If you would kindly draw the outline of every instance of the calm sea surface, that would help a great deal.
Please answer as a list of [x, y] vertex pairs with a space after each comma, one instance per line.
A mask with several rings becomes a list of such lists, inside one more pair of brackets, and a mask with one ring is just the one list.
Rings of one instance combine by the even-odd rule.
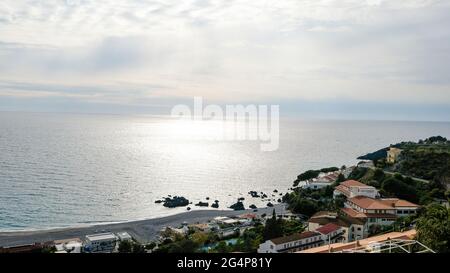
[[175, 137], [195, 133], [208, 134], [216, 128], [207, 124], [200, 127], [180, 126], [165, 118], [127, 116], [13, 113], [0, 112], [0, 230], [34, 229], [151, 218], [185, 211], [185, 208], [169, 209], [153, 202], [167, 195], [183, 195], [195, 203], [208, 197], [212, 200], [219, 199], [221, 208], [229, 207], [238, 197], [245, 197], [245, 205], [255, 204], [260, 206], [266, 204], [247, 195], [250, 190], [264, 191], [271, 194], [275, 188], [284, 193], [299, 173], [308, 169], [355, 164], [358, 156], [403, 140], [416, 140], [433, 135], [450, 136], [450, 123], [418, 122], [307, 121], [288, 119], [280, 121], [280, 149], [274, 152], [261, 152], [259, 142], [242, 141], [238, 142], [205, 140]]

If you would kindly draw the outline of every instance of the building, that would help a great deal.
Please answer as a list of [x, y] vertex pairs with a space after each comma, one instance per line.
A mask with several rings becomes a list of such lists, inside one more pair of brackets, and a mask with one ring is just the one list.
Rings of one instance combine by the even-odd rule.
[[131, 235], [127, 232], [123, 231], [125, 232], [122, 232], [116, 233], [117, 236], [120, 241], [132, 241], [133, 239]]
[[56, 250], [55, 254], [56, 253], [81, 253], [82, 251], [83, 246], [82, 241], [80, 238], [70, 238], [72, 239], [59, 240], [55, 240], [54, 243]]
[[355, 242], [349, 243], [338, 243], [324, 246], [320, 246], [315, 248], [311, 248], [304, 250], [296, 252], [299, 253], [377, 253], [381, 252], [380, 249], [384, 246], [385, 252], [390, 252], [389, 248], [408, 249], [407, 243], [410, 247], [413, 243], [421, 247], [427, 251], [420, 251], [423, 252], [434, 252], [422, 244], [413, 241], [416, 236], [417, 231], [413, 229], [408, 231], [402, 232], [392, 232], [367, 238], [363, 240], [359, 240]]
[[308, 189], [320, 189], [327, 186], [331, 186], [337, 179], [340, 173], [340, 171], [335, 171], [337, 172], [324, 173], [320, 174], [317, 178], [311, 179], [304, 181], [303, 182], [300, 186], [301, 188]]
[[335, 243], [344, 241], [345, 239], [344, 235], [345, 231], [341, 226], [337, 225], [334, 223], [329, 223], [316, 229], [315, 232], [321, 233], [323, 241], [327, 244]]
[[259, 253], [279, 253], [294, 252], [299, 251], [304, 249], [316, 247], [322, 245], [324, 242], [321, 234], [317, 232], [305, 231], [307, 232], [298, 233], [288, 236], [281, 237], [268, 240], [260, 245], [257, 251]]
[[349, 242], [360, 239], [366, 238], [368, 235], [368, 228], [366, 223], [364, 219], [352, 218], [345, 215], [339, 215], [334, 212], [322, 211], [313, 215], [308, 221], [308, 231], [316, 231], [320, 228], [328, 224], [332, 223], [338, 226], [342, 229], [343, 233], [341, 236], [342, 238], [342, 242]]
[[85, 247], [85, 248], [87, 252], [101, 252], [108, 253], [112, 252], [115, 248], [118, 240], [117, 236], [115, 234], [108, 232], [110, 233], [103, 233], [88, 235], [86, 236]]
[[387, 155], [386, 160], [387, 162], [392, 164], [396, 162], [398, 159], [402, 151], [403, 150], [393, 147], [389, 147], [391, 148], [387, 151]]
[[419, 206], [408, 201], [395, 198], [376, 199], [364, 196], [356, 196], [346, 200], [345, 205], [341, 210], [344, 214], [351, 218], [356, 218], [365, 221], [369, 228], [373, 225], [378, 225], [382, 226], [386, 225], [390, 225], [399, 217], [417, 214]]
[[354, 170], [357, 167], [353, 166], [350, 166], [352, 167], [346, 167], [343, 171], [342, 169], [341, 173], [345, 178], [346, 180]]
[[341, 183], [337, 186], [335, 188], [333, 195], [335, 197], [340, 195], [344, 195], [348, 198], [350, 198], [358, 196], [365, 196], [373, 198], [375, 198], [379, 196], [379, 192], [378, 191], [375, 187], [369, 186], [358, 181], [354, 180], [348, 180]]

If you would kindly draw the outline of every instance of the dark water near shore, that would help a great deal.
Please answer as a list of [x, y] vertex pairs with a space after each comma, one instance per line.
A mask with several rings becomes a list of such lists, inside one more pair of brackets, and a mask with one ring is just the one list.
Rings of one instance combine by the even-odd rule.
[[237, 142], [174, 138], [173, 134], [182, 134], [192, 131], [208, 133], [215, 127], [193, 128], [187, 126], [176, 129], [169, 124], [174, 121], [164, 118], [127, 116], [13, 113], [0, 112], [0, 230], [30, 229], [67, 226], [93, 223], [122, 221], [156, 217], [185, 211], [185, 208], [169, 209], [153, 202], [168, 194], [183, 195], [195, 203], [208, 197], [212, 200], [218, 199], [222, 208], [229, 206], [240, 196], [245, 197], [246, 206], [254, 203], [261, 206], [266, 203], [251, 198], [246, 193], [252, 189], [270, 193], [275, 189], [285, 193], [299, 173], [308, 169], [355, 164], [357, 156], [405, 140], [416, 140], [433, 135], [450, 136], [450, 123], [424, 122], [346, 121], [305, 121], [290, 119], [281, 120], [280, 131], [280, 148], [274, 152], [261, 152], [258, 142], [243, 141]]

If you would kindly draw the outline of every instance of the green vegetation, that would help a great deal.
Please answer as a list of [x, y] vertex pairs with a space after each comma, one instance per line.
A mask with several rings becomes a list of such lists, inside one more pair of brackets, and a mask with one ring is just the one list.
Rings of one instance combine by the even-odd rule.
[[159, 246], [153, 251], [157, 253], [192, 253], [207, 252], [218, 253], [241, 252], [256, 252], [259, 245], [266, 240], [278, 237], [285, 236], [304, 231], [305, 227], [302, 222], [295, 220], [287, 220], [279, 218], [273, 210], [272, 218], [268, 219], [265, 226], [259, 220], [255, 220], [254, 226], [244, 231], [242, 235], [238, 235], [227, 238], [219, 238], [217, 234], [213, 233], [207, 233], [199, 231], [193, 231], [184, 236], [177, 234], [164, 234], [170, 236], [168, 240], [159, 244]]
[[295, 213], [299, 213], [305, 215], [309, 217], [318, 211], [325, 210], [333, 211], [337, 211], [342, 208], [346, 197], [339, 197], [333, 200], [333, 195], [334, 187], [340, 182], [336, 182], [335, 184], [317, 190], [298, 188], [300, 187], [294, 188], [292, 192], [286, 194], [283, 198], [283, 202], [287, 203], [290, 210]]
[[273, 209], [273, 213], [272, 218], [271, 218], [267, 220], [263, 231], [263, 235], [264, 241], [267, 240], [275, 238], [280, 237], [283, 235], [283, 220], [281, 219], [277, 219], [275, 212]]
[[428, 204], [434, 200], [434, 198], [442, 199], [446, 198], [445, 193], [446, 193], [445, 189], [441, 184], [434, 181], [427, 183], [423, 181], [413, 179], [410, 177], [399, 174], [389, 174], [380, 169], [371, 169], [358, 167], [350, 174], [349, 179], [353, 179], [374, 187], [380, 189], [380, 192], [383, 197], [395, 197], [399, 198], [422, 205]]
[[435, 251], [441, 253], [446, 253], [450, 252], [450, 210], [442, 206], [435, 204], [433, 204], [425, 208], [425, 210], [418, 219], [416, 228], [417, 230], [417, 239], [421, 242], [429, 247]]
[[399, 172], [403, 174], [428, 180], [435, 181], [444, 185], [450, 183], [450, 145], [435, 145], [429, 146], [419, 145], [419, 146], [402, 152], [402, 160], [397, 164], [396, 169]]
[[130, 241], [126, 240], [128, 241], [122, 241], [119, 243], [118, 250], [119, 253], [145, 253], [145, 247], [140, 244], [134, 241]]

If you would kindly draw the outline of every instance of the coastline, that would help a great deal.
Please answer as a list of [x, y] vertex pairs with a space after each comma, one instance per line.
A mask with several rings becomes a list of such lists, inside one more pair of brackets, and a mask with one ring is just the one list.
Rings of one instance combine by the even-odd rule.
[[210, 220], [215, 217], [222, 216], [235, 216], [247, 213], [255, 213], [259, 215], [272, 213], [273, 209], [279, 214], [284, 213], [286, 204], [277, 204], [271, 207], [258, 208], [257, 213], [250, 209], [237, 211], [231, 210], [195, 210], [187, 212], [183, 212], [167, 216], [138, 220], [114, 223], [102, 223], [84, 226], [76, 226], [60, 228], [42, 229], [23, 231], [6, 231], [0, 232], [0, 247], [7, 247], [11, 246], [31, 244], [39, 242], [44, 242], [79, 237], [81, 238], [89, 234], [104, 232], [117, 232], [126, 231], [140, 243], [147, 243], [158, 238], [160, 230], [168, 226], [176, 227], [185, 222], [189, 224], [205, 222]]

